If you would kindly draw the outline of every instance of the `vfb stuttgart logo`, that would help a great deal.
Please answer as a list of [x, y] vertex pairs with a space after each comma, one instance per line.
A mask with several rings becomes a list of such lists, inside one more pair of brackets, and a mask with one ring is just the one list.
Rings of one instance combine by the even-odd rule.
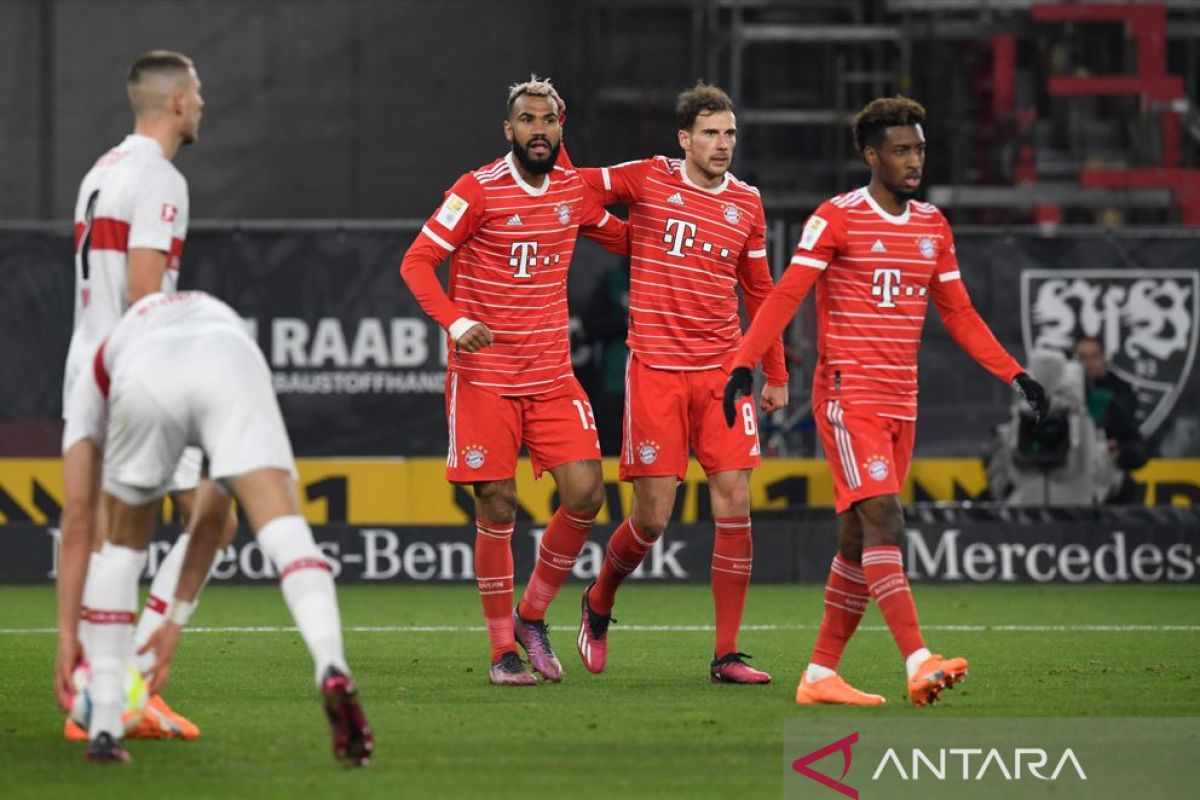
[[1028, 269], [1021, 273], [1021, 298], [1024, 346], [1027, 353], [1040, 347], [1070, 352], [1079, 336], [1098, 337], [1111, 370], [1133, 386], [1139, 403], [1136, 413], [1142, 435], [1152, 435], [1167, 417], [1185, 386], [1195, 359], [1200, 318], [1200, 273], [1188, 270], [1056, 270]]

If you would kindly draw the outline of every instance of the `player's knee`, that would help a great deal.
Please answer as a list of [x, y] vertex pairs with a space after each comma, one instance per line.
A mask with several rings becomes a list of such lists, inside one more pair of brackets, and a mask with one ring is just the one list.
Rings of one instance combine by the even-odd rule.
[[739, 484], [726, 490], [721, 498], [722, 504], [728, 511], [731, 516], [740, 516], [749, 515], [750, 509], [750, 494], [748, 486]]
[[898, 544], [902, 541], [904, 533], [904, 520], [903, 509], [897, 496], [893, 495], [868, 498], [857, 505], [857, 510], [867, 544]]
[[655, 539], [663, 535], [668, 525], [670, 516], [670, 510], [648, 509], [637, 509], [633, 516], [633, 523], [639, 534], [644, 539]]
[[563, 506], [580, 516], [593, 517], [598, 513], [604, 503], [604, 489], [602, 481], [597, 480], [586, 485], [574, 487], [567, 489], [560, 489], [560, 500]]
[[501, 481], [477, 484], [475, 488], [477, 511], [481, 517], [491, 522], [499, 524], [507, 524], [515, 521], [517, 501], [515, 485], [512, 481]]
[[845, 541], [839, 540], [838, 547], [838, 551], [842, 558], [847, 561], [853, 563], [860, 563], [862, 559], [862, 550], [863, 548], [861, 540], [855, 541]]

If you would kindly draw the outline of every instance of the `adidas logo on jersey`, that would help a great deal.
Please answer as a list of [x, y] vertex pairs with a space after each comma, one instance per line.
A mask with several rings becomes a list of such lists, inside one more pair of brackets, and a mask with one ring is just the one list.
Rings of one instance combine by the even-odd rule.
[[871, 248], [871, 252], [877, 253], [888, 252], [881, 240], [877, 239]]
[[518, 214], [514, 214], [513, 216], [509, 218], [506, 224], [508, 226], [519, 226], [524, 225]]
[[684, 201], [680, 193], [678, 192], [668, 197], [666, 202], [675, 205], [682, 206], [684, 205]]

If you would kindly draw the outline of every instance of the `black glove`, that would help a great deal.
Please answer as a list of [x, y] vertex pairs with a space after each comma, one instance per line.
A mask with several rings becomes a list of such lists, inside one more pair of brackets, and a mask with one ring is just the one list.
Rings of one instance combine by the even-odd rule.
[[1043, 387], [1026, 373], [1022, 372], [1013, 379], [1012, 385], [1014, 389], [1029, 406], [1035, 415], [1035, 422], [1040, 423], [1045, 417], [1049, 409], [1049, 400]]
[[732, 428], [737, 418], [737, 402], [739, 398], [751, 395], [753, 390], [753, 376], [750, 369], [743, 367], [736, 367], [731, 373], [728, 379], [724, 390], [723, 407], [725, 419], [728, 427]]

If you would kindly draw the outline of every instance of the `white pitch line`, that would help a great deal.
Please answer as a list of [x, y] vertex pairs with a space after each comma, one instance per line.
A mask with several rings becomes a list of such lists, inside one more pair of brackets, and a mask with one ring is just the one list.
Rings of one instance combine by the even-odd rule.
[[[999, 625], [970, 624], [952, 625], [923, 625], [922, 630], [950, 632], [1175, 632], [1200, 633], [1200, 625], [1108, 624], [1042, 625], [1003, 624]], [[410, 625], [406, 626], [347, 626], [342, 629], [348, 633], [418, 634], [429, 633], [478, 633], [487, 631], [485, 626]], [[219, 634], [296, 633], [298, 628], [286, 626], [217, 626], [188, 628], [185, 633]], [[677, 633], [710, 632], [715, 630], [714, 625], [630, 625], [618, 624], [612, 630], [620, 632], [662, 632]], [[819, 624], [751, 624], [741, 626], [741, 631], [802, 631], [819, 629]], [[57, 628], [0, 628], [0, 635], [57, 634]], [[887, 626], [860, 626], [859, 630], [882, 632], [888, 631]]]

